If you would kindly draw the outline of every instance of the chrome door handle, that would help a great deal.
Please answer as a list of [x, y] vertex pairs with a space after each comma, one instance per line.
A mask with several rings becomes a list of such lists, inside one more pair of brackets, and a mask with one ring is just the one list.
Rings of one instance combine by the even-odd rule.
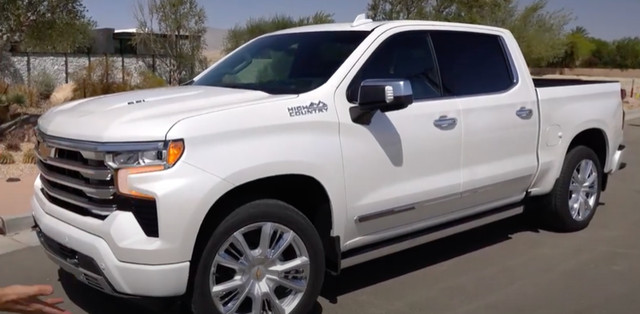
[[533, 115], [533, 111], [534, 110], [523, 107], [522, 107], [516, 111], [516, 115], [520, 118], [526, 120], [531, 119], [531, 118]]
[[440, 116], [438, 119], [433, 122], [434, 126], [440, 129], [445, 130], [450, 130], [454, 128], [457, 124], [457, 119], [455, 118], [450, 118], [446, 116]]

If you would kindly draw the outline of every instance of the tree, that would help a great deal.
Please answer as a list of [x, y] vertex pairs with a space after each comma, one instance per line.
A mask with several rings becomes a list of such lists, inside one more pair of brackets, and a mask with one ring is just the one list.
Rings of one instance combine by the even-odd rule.
[[589, 37], [589, 33], [584, 27], [578, 26], [572, 30], [567, 36], [567, 41], [565, 53], [559, 65], [566, 67], [572, 68], [580, 66], [590, 59], [596, 47], [595, 43]]
[[509, 29], [517, 39], [530, 66], [540, 66], [562, 57], [565, 49], [565, 29], [572, 18], [570, 14], [564, 10], [546, 11], [547, 0], [537, 0], [521, 8], [516, 0], [371, 0], [368, 6], [369, 15], [376, 20], [415, 19], [438, 20], [443, 21], [490, 25]]
[[333, 15], [321, 11], [309, 16], [303, 17], [296, 19], [286, 15], [278, 14], [272, 17], [251, 18], [243, 25], [237, 25], [227, 32], [224, 42], [224, 52], [229, 53], [245, 43], [261, 35], [283, 29], [299, 26], [328, 23], [334, 23]]
[[627, 37], [613, 42], [613, 46], [615, 50], [614, 65], [616, 68], [623, 69], [640, 68], [640, 38], [636, 37], [634, 38]]
[[6, 50], [10, 44], [19, 44], [21, 49], [29, 51], [64, 52], [72, 52], [89, 46], [91, 42], [91, 31], [95, 26], [95, 22], [87, 15], [87, 11], [81, 0], [2, 0], [0, 4], [0, 45]]
[[583, 62], [583, 66], [590, 67], [615, 67], [615, 49], [611, 43], [607, 41], [601, 39], [595, 38], [590, 38], [591, 43], [593, 44], [594, 48], [590, 57], [589, 57]]
[[173, 86], [191, 78], [206, 67], [206, 60], [203, 54], [205, 46], [206, 22], [206, 15], [204, 9], [194, 0], [147, 0], [146, 5], [142, 2], [138, 2], [137, 10], [135, 16], [138, 26], [138, 31], [133, 41], [136, 46], [148, 49], [159, 55], [158, 59], [169, 71], [168, 80]]

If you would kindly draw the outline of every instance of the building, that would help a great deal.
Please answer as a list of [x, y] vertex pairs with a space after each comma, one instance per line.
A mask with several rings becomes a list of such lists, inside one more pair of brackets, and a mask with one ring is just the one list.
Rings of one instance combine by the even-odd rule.
[[[94, 38], [93, 43], [90, 49], [90, 54], [112, 54], [135, 55], [141, 55], [162, 54], [158, 51], [153, 51], [148, 47], [137, 45], [134, 44], [134, 38], [139, 31], [135, 28], [129, 29], [99, 28], [93, 30]], [[153, 34], [160, 38], [167, 38], [167, 34]], [[182, 40], [189, 40], [189, 35], [181, 35]]]

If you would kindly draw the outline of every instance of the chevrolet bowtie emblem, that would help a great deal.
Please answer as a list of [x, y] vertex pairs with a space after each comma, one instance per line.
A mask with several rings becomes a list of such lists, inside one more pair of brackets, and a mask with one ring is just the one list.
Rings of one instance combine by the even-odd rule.
[[46, 143], [40, 142], [38, 146], [38, 152], [41, 157], [46, 159], [48, 157], [56, 157], [54, 156], [55, 152], [55, 149], [51, 147], [49, 147]]

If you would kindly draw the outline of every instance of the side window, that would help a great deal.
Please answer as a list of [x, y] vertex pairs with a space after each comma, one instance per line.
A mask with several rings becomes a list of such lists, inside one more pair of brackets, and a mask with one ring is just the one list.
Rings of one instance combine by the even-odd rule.
[[501, 42], [500, 37], [494, 35], [465, 32], [443, 31], [430, 32], [440, 71], [444, 93], [448, 96], [463, 96], [477, 94], [501, 92], [510, 88], [515, 82]]
[[350, 84], [347, 93], [348, 100], [353, 103], [357, 102], [358, 92], [362, 81], [369, 79], [406, 79], [410, 81], [414, 95], [414, 99], [419, 100], [440, 97], [441, 93], [440, 81], [438, 75], [428, 33], [424, 31], [412, 31], [397, 34], [388, 38], [375, 50], [356, 75]]

